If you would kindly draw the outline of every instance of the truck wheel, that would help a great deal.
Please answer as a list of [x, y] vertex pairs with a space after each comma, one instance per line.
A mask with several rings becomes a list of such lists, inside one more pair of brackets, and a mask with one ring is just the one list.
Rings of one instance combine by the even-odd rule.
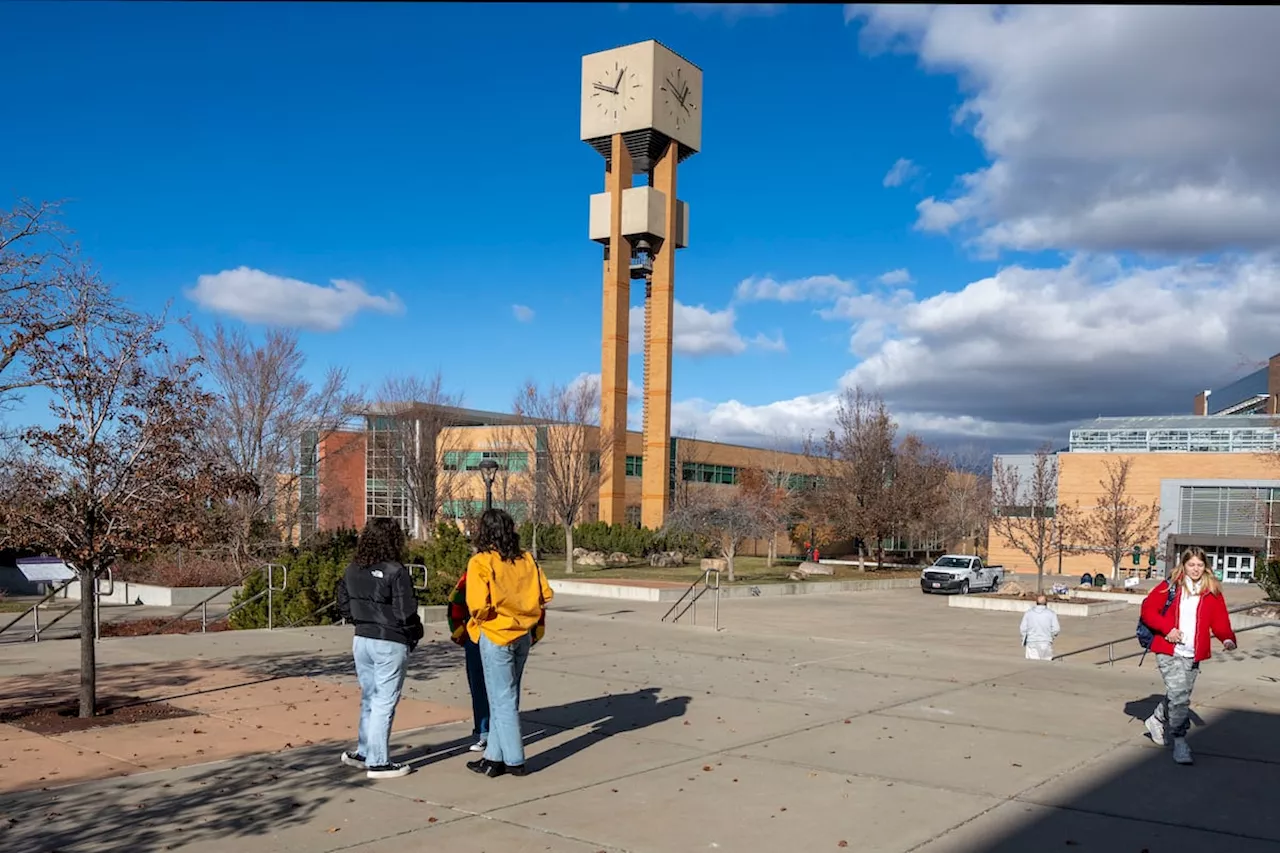
[[993, 577], [991, 582], [990, 591], [994, 593], [998, 590], [1001, 582], [1001, 578], [997, 577]]
[[968, 580], [964, 580], [961, 585], [959, 591], [961, 595], [965, 595], [969, 593], [970, 585]]

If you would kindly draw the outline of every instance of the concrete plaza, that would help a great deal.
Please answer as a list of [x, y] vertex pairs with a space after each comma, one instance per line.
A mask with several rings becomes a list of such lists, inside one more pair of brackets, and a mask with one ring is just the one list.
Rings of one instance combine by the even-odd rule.
[[[413, 659], [394, 746], [416, 769], [406, 778], [372, 783], [336, 761], [355, 725], [356, 706], [348, 627], [105, 640], [100, 644], [103, 678], [111, 690], [167, 699], [199, 715], [51, 737], [0, 726], [0, 849], [7, 851], [399, 851], [424, 848], [465, 851], [765, 851], [842, 849], [861, 851], [1027, 851], [1052, 850], [1258, 853], [1280, 849], [1280, 827], [1269, 813], [1270, 794], [1280, 783], [1280, 639], [1269, 629], [1242, 634], [1241, 650], [1206, 663], [1195, 692], [1194, 768], [1181, 768], [1144, 737], [1141, 723], [1161, 691], [1153, 661], [1098, 667], [1090, 654], [1053, 664], [1023, 661], [1015, 614], [951, 609], [944, 598], [892, 590], [839, 595], [727, 600], [721, 607], [722, 632], [659, 623], [666, 605], [558, 596], [525, 678], [524, 718], [531, 776], [490, 780], [465, 771], [471, 719], [460, 652], [434, 626]], [[0, 704], [29, 699], [66, 681], [78, 658], [76, 642], [0, 645]], [[1137, 609], [1126, 613], [1064, 620], [1059, 652], [1130, 633]]]

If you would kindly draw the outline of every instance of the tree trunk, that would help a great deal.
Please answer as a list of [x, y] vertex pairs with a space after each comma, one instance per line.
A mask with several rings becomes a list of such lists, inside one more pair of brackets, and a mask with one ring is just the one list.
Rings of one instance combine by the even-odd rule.
[[95, 617], [97, 604], [96, 591], [96, 575], [91, 571], [83, 571], [80, 576], [81, 599], [80, 628], [80, 659], [79, 718], [92, 718], [96, 710], [96, 658]]
[[1043, 593], [1044, 569], [1044, 561], [1042, 560], [1037, 563], [1037, 594]]
[[537, 544], [538, 532], [538, 526], [537, 522], [533, 522], [532, 525], [531, 546], [530, 550], [535, 560], [538, 560], [538, 548]]
[[861, 542], [856, 545], [858, 556], [858, 567], [860, 572], [866, 572], [865, 562], [866, 548]]
[[573, 552], [574, 548], [573, 539], [573, 524], [562, 524], [565, 534], [566, 551], [565, 558], [565, 568], [566, 574], [574, 574]]
[[766, 567], [773, 568], [777, 554], [777, 534], [776, 532], [770, 537], [767, 555]]
[[728, 575], [728, 582], [732, 584], [735, 580], [735, 564], [736, 545], [731, 545], [724, 550]]

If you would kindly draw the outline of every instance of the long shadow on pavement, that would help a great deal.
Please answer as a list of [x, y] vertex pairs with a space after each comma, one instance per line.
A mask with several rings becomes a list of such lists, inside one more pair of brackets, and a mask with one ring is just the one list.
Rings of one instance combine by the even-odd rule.
[[[1256, 711], [1223, 710], [1187, 738], [1196, 755], [1193, 767], [1174, 765], [1170, 749], [1149, 744], [1125, 746], [1067, 778], [1046, 783], [931, 844], [925, 849], [950, 853], [1017, 853], [1068, 848], [1109, 853], [1204, 853], [1210, 851], [1257, 853], [1280, 850], [1280, 825], [1274, 820], [1274, 791], [1280, 788], [1280, 716]], [[1125, 711], [1146, 717], [1158, 696], [1127, 704]]]
[[[633, 692], [586, 699], [560, 705], [522, 711], [522, 727], [528, 756], [527, 761], [530, 772], [545, 770], [592, 746], [618, 734], [634, 732], [684, 715], [692, 699], [687, 696], [658, 699], [659, 688], [644, 688]], [[451, 758], [465, 751], [472, 742], [470, 737], [431, 747], [424, 747], [397, 758], [420, 768]], [[570, 740], [538, 753], [530, 748], [567, 730], [579, 729], [585, 726], [591, 727]]]

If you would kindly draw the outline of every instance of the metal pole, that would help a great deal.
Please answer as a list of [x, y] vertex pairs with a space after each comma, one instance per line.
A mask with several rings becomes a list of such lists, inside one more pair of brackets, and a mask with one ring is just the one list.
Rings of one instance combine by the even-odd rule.
[[201, 632], [206, 634], [207, 628], [207, 599], [201, 602]]
[[492, 509], [492, 487], [493, 483], [492, 479], [486, 478], [486, 490], [485, 507], [486, 511]]
[[715, 591], [714, 608], [714, 629], [717, 633], [719, 630], [719, 614], [720, 592], [720, 580], [717, 573], [717, 583]]
[[34, 641], [38, 643], [39, 641], [40, 630], [39, 619], [39, 605], [38, 602], [33, 610], [34, 626], [35, 633], [34, 634]]
[[94, 618], [94, 637], [95, 641], [100, 640], [101, 597], [99, 586], [99, 579], [95, 576], [94, 583], [93, 596]]
[[268, 630], [273, 630], [273, 566], [269, 563], [267, 567], [268, 581], [268, 590], [267, 594], [268, 608]]

